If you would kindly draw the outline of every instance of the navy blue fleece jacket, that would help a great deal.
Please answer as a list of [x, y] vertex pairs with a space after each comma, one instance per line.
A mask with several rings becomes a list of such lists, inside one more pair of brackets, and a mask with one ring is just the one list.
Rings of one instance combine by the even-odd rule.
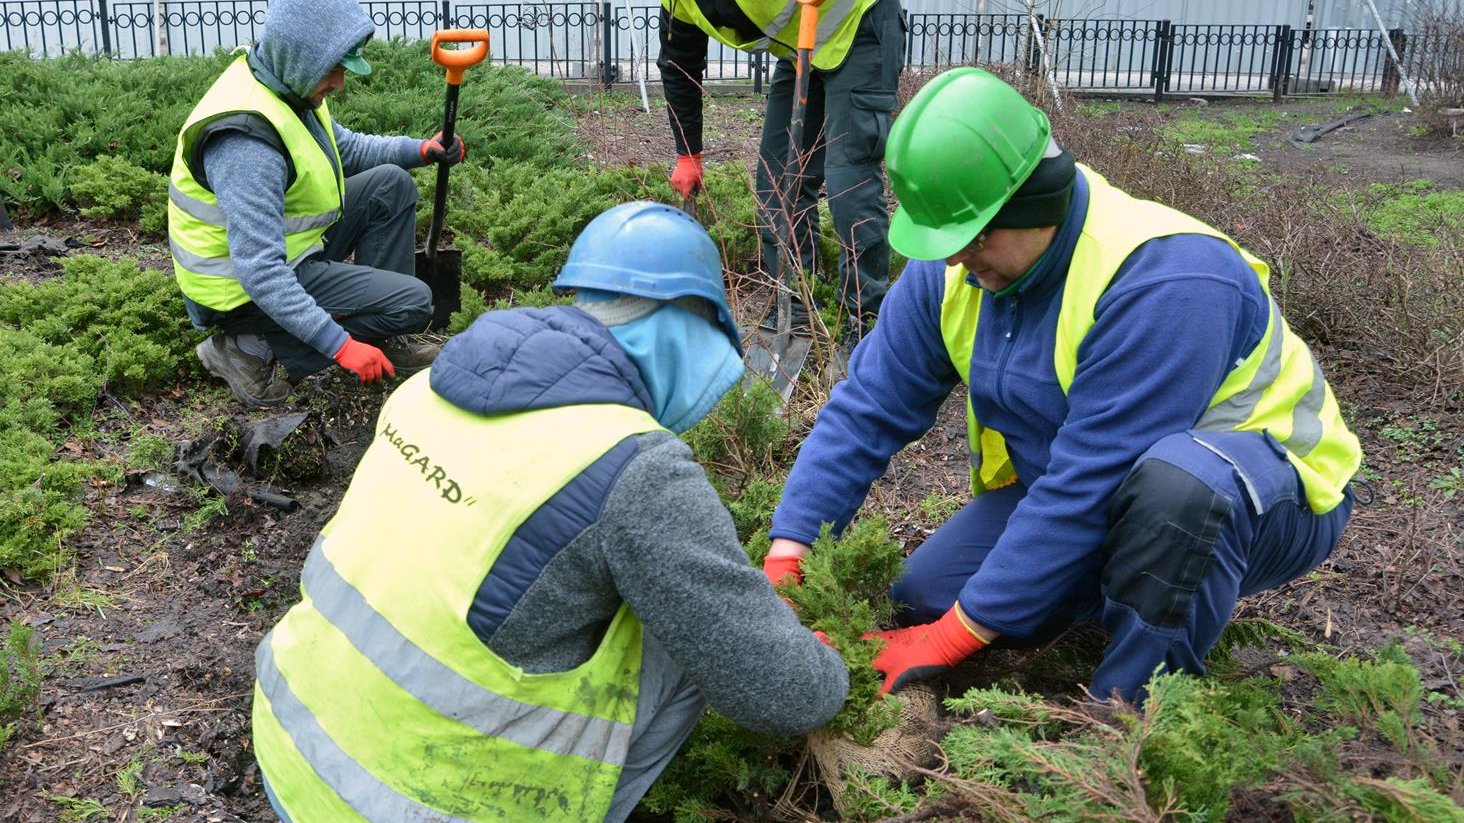
[[[970, 396], [977, 418], [1004, 435], [1025, 494], [988, 559], [960, 592], [959, 603], [974, 620], [1000, 633], [1023, 636], [1038, 627], [1054, 605], [1098, 586], [1108, 501], [1138, 457], [1160, 437], [1192, 428], [1230, 369], [1262, 339], [1268, 320], [1268, 300], [1253, 270], [1223, 240], [1199, 235], [1175, 235], [1148, 241], [1129, 256], [1095, 309], [1096, 323], [1079, 346], [1076, 372], [1068, 394], [1063, 394], [1054, 369], [1055, 326], [1071, 258], [1088, 210], [1088, 186], [1080, 173], [1070, 208], [1043, 262], [1008, 297], [984, 296], [970, 368]], [[939, 323], [945, 263], [912, 261], [886, 297], [877, 326], [852, 353], [848, 379], [837, 385], [798, 456], [773, 519], [771, 535], [811, 543], [825, 520], [843, 529], [896, 451], [925, 433], [959, 377], [943, 343]]]

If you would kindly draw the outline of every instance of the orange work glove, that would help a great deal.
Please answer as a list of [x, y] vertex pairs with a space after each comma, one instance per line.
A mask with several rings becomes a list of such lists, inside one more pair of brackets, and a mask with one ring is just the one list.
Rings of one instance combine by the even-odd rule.
[[441, 143], [443, 134], [440, 130], [431, 138], [421, 141], [420, 152], [424, 162], [428, 164], [440, 162], [450, 166], [459, 163], [464, 159], [466, 152], [466, 145], [459, 135], [455, 134], [451, 146], [445, 146]]
[[701, 189], [703, 180], [703, 169], [700, 153], [692, 155], [679, 155], [676, 166], [671, 177], [671, 183], [673, 188], [683, 199], [688, 198]]
[[880, 638], [886, 640], [886, 647], [874, 658], [873, 667], [885, 675], [882, 693], [891, 693], [915, 680], [927, 678], [944, 672], [987, 645], [987, 641], [978, 636], [956, 604], [944, 615], [933, 623], [868, 634], [866, 638]]
[[382, 379], [383, 375], [395, 377], [394, 368], [390, 361], [380, 349], [367, 343], [362, 342], [349, 337], [333, 358], [337, 364], [356, 374], [362, 383], [373, 383]]
[[791, 576], [794, 585], [801, 585], [803, 581], [801, 570], [802, 556], [774, 556], [770, 555], [764, 558], [763, 567], [764, 573], [773, 585], [788, 582], [787, 578]]

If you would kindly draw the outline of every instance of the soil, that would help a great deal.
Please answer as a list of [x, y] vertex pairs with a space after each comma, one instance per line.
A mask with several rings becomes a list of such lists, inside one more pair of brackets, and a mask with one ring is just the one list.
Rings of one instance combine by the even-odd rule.
[[[318, 530], [331, 515], [371, 434], [373, 418], [385, 391], [359, 387], [329, 375], [305, 383], [285, 411], [311, 411], [328, 436], [318, 479], [294, 483], [278, 475], [252, 480], [297, 501], [288, 511], [237, 493], [226, 499], [228, 513], [200, 522], [198, 497], [141, 474], [87, 491], [91, 524], [67, 542], [75, 553], [75, 568], [43, 587], [0, 581], [0, 619], [35, 627], [48, 671], [35, 719], [24, 721], [0, 757], [0, 819], [20, 823], [69, 819], [225, 821], [273, 821], [250, 750], [249, 719], [254, 647], [296, 597], [300, 566]], [[1361, 383], [1339, 387], [1367, 452], [1373, 500], [1360, 506], [1335, 556], [1309, 578], [1244, 601], [1240, 614], [1270, 618], [1314, 640], [1353, 650], [1373, 649], [1392, 636], [1402, 638], [1422, 668], [1425, 687], [1459, 699], [1464, 662], [1408, 627], [1419, 627], [1439, 638], [1464, 638], [1463, 494], [1450, 499], [1429, 482], [1464, 462], [1464, 408], [1418, 409]], [[1257, 152], [1267, 163], [1315, 177], [1397, 181], [1428, 177], [1442, 187], [1464, 187], [1458, 142], [1416, 143], [1396, 116], [1376, 116], [1322, 137], [1311, 150], [1298, 150], [1280, 134], [1259, 140]], [[871, 496], [866, 510], [887, 514], [898, 538], [913, 550], [938, 523], [940, 501], [960, 499], [965, 482], [963, 404], [953, 396], [930, 433], [901, 453]], [[184, 444], [226, 423], [256, 422], [281, 412], [247, 412], [219, 387], [196, 383], [130, 403], [106, 397], [97, 409], [97, 436], [64, 445], [74, 456], [105, 459], [135, 430]], [[577, 116], [597, 162], [670, 165], [671, 149], [659, 100], [645, 113], [625, 94], [582, 98]], [[60, 222], [17, 227], [0, 245], [39, 236], [95, 253], [140, 256], [146, 266], [167, 270], [167, 247], [106, 226]], [[763, 102], [747, 97], [715, 98], [707, 111], [708, 161], [754, 158]], [[1424, 722], [1449, 759], [1464, 761], [1464, 740], [1457, 711], [1429, 704]], [[0, 282], [55, 276], [47, 255], [0, 253]], [[805, 400], [793, 411], [810, 420], [815, 407]]]

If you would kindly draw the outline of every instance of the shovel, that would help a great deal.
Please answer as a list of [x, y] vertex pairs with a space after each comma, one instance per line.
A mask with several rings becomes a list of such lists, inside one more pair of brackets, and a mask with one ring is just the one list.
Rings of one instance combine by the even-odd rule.
[[[461, 250], [438, 250], [446, 203], [450, 164], [439, 162], [438, 167], [433, 209], [426, 248], [416, 253], [416, 276], [428, 284], [431, 289], [434, 309], [429, 329], [445, 329], [452, 314], [460, 308], [461, 294]], [[459, 89], [466, 69], [479, 63], [488, 55], [490, 33], [485, 29], [450, 29], [435, 32], [430, 43], [433, 61], [446, 68], [447, 89], [441, 140], [445, 147], [453, 143]], [[444, 43], [474, 43], [471, 48], [444, 49]]]
[[[778, 315], [777, 330], [771, 332], [760, 324], [754, 327], [745, 347], [746, 380], [767, 379], [786, 405], [812, 346], [812, 340], [805, 336], [794, 336], [791, 326], [791, 287], [784, 276], [775, 284]], [[797, 183], [793, 170], [799, 158], [803, 139], [810, 82], [811, 54], [816, 44], [819, 0], [797, 0], [801, 7], [795, 68], [795, 90], [792, 107], [788, 156], [779, 184], [785, 207], [792, 210]], [[793, 247], [792, 238], [781, 245], [788, 274], [802, 266]]]

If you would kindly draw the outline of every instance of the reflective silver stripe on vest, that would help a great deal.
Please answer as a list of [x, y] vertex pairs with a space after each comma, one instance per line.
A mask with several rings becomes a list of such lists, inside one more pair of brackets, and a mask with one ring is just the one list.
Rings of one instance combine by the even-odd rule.
[[1287, 449], [1298, 456], [1303, 457], [1310, 453], [1321, 441], [1323, 433], [1321, 413], [1326, 393], [1326, 385], [1319, 365], [1309, 350], [1305, 353], [1312, 366], [1312, 383], [1305, 395], [1298, 400], [1293, 410], [1292, 430], [1290, 436], [1282, 443]]
[[[1282, 367], [1282, 350], [1286, 331], [1278, 304], [1270, 300], [1271, 339], [1256, 374], [1246, 388], [1207, 411], [1195, 427], [1203, 431], [1229, 431], [1238, 429], [1254, 412], [1265, 392], [1280, 375]], [[1309, 454], [1321, 441], [1323, 433], [1321, 414], [1326, 395], [1326, 385], [1318, 363], [1308, 350], [1306, 355], [1312, 367], [1312, 383], [1308, 390], [1296, 403], [1293, 409], [1291, 434], [1281, 443], [1288, 451], [1300, 457]]]
[[318, 537], [302, 572], [302, 585], [317, 610], [350, 640], [353, 645], [392, 681], [441, 715], [474, 728], [485, 735], [556, 754], [574, 756], [618, 766], [624, 764], [632, 730], [630, 724], [523, 703], [488, 690], [457, 673], [405, 637], [336, 571], [322, 550], [323, 540]]
[[344, 802], [364, 818], [374, 821], [431, 821], [435, 823], [471, 823], [466, 820], [423, 805], [395, 791], [349, 757], [324, 730], [310, 711], [296, 696], [276, 666], [272, 650], [272, 631], [261, 643], [256, 653], [256, 675], [262, 691], [269, 700], [272, 712], [286, 733], [317, 775]]
[[170, 201], [181, 210], [192, 217], [206, 224], [220, 228], [225, 227], [225, 216], [222, 210], [215, 204], [206, 202], [190, 195], [178, 188], [174, 182], [170, 181], [168, 193]]
[[1258, 370], [1246, 388], [1208, 410], [1197, 423], [1196, 428], [1207, 431], [1229, 431], [1238, 429], [1253, 413], [1265, 391], [1281, 373], [1284, 330], [1278, 305], [1273, 301], [1269, 301], [1271, 310], [1270, 325], [1272, 332], [1270, 340]]
[[[192, 217], [208, 225], [219, 228], [226, 228], [226, 218], [224, 212], [215, 204], [198, 199], [184, 192], [170, 181], [169, 186], [169, 199], [177, 207]], [[328, 227], [336, 221], [340, 214], [339, 210], [317, 214], [284, 217], [284, 229], [287, 234], [294, 234], [315, 229]]]
[[795, 0], [789, 0], [773, 21], [763, 28], [763, 33], [767, 41], [775, 39], [798, 11], [800, 4]]
[[819, 23], [817, 31], [817, 42], [821, 45], [827, 41], [850, 13], [855, 5], [860, 0], [838, 0], [827, 13], [820, 13]]
[[[208, 276], [236, 279], [235, 268], [231, 257], [204, 257], [182, 248], [174, 238], [170, 237], [170, 250], [174, 260], [186, 270]], [[304, 250], [293, 259], [287, 261], [286, 265], [292, 268], [309, 256], [323, 250], [323, 244], [316, 243]]]

